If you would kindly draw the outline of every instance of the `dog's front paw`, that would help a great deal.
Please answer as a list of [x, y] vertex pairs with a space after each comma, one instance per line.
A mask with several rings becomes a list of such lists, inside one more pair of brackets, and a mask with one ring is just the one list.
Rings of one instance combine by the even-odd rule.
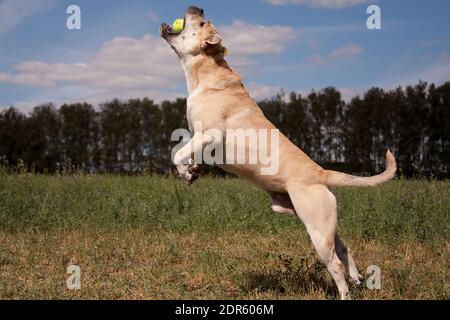
[[200, 169], [198, 165], [194, 164], [192, 160], [191, 161], [190, 159], [188, 164], [184, 164], [177, 166], [178, 171], [179, 175], [184, 181], [186, 184], [191, 185], [194, 181], [198, 179]]
[[351, 281], [354, 285], [359, 286], [360, 286], [364, 283], [362, 281], [364, 280], [363, 276], [358, 273], [354, 274], [351, 273], [350, 275], [351, 277]]

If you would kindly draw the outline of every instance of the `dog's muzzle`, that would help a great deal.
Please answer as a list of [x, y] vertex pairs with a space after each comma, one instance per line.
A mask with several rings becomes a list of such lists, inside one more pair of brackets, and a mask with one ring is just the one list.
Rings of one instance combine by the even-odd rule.
[[204, 12], [203, 9], [199, 8], [195, 6], [192, 6], [188, 7], [188, 8], [186, 12], [187, 14], [196, 15], [203, 17], [204, 16]]

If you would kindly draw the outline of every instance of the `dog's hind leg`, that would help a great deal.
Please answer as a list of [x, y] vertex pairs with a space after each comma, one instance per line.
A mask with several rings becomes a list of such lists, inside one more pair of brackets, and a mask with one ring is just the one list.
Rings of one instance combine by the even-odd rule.
[[291, 185], [288, 189], [289, 194], [295, 208], [297, 214], [304, 223], [320, 259], [326, 266], [336, 284], [340, 294], [341, 299], [349, 299], [349, 293], [348, 286], [345, 279], [345, 269], [343, 264], [337, 254], [335, 241], [337, 233], [336, 228], [337, 221], [336, 202], [334, 195], [330, 192], [326, 186], [322, 185], [303, 186], [301, 185]]
[[355, 284], [360, 285], [362, 277], [359, 273], [350, 250], [343, 242], [340, 238], [338, 234], [336, 234], [335, 243], [337, 256], [344, 265], [346, 269], [349, 273], [351, 278]]

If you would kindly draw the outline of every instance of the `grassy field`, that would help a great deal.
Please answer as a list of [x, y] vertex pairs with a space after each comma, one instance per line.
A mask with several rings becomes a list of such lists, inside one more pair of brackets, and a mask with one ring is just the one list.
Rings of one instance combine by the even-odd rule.
[[[126, 299], [337, 299], [338, 295], [330, 276], [317, 259], [303, 226], [297, 218], [282, 216], [270, 211], [268, 196], [239, 180], [202, 177], [191, 187], [186, 187], [178, 180], [153, 176], [131, 177], [96, 176], [66, 176], [10, 175], [0, 172], [0, 299], [85, 299], [89, 298]], [[351, 287], [352, 297], [359, 299], [450, 299], [449, 270], [450, 183], [398, 180], [373, 189], [340, 188], [332, 190], [337, 195], [339, 210], [339, 229], [343, 238], [352, 249], [361, 274], [372, 264], [381, 267], [381, 290]], [[68, 290], [66, 286], [66, 269], [71, 263], [81, 267], [81, 290]]]

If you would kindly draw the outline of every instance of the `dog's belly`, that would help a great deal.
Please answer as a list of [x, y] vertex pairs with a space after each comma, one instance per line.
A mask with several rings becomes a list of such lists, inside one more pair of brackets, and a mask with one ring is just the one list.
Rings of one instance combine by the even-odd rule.
[[249, 165], [227, 164], [222, 164], [217, 166], [224, 170], [248, 181], [260, 189], [270, 192], [286, 192], [286, 181], [277, 175], [261, 175], [260, 171], [260, 167], [256, 165]]
[[[268, 192], [286, 193], [290, 183], [303, 184], [312, 184], [320, 182], [321, 176], [323, 169], [314, 162], [296, 146], [289, 141], [285, 136], [280, 133], [278, 145], [276, 149], [272, 148], [271, 144], [259, 144], [251, 143], [241, 146], [237, 145], [234, 153], [230, 154], [227, 152], [235, 146], [228, 148], [228, 144], [233, 142], [227, 139], [226, 143], [227, 147], [224, 151], [224, 162], [218, 166], [224, 170], [247, 180], [257, 187]], [[272, 156], [265, 159], [258, 155], [270, 155]], [[250, 161], [250, 154], [256, 155], [253, 159], [254, 162]]]

